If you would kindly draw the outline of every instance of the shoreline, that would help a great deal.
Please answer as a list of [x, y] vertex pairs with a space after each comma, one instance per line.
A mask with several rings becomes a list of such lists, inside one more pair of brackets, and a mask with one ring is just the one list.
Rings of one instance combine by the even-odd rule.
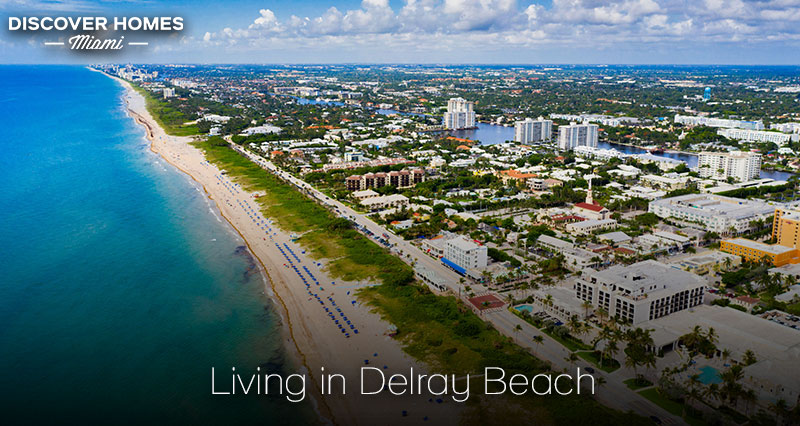
[[[146, 109], [144, 97], [127, 82], [114, 76], [102, 73], [118, 82], [125, 90], [122, 96], [129, 116], [144, 129], [150, 150], [198, 183], [223, 217], [239, 235], [258, 264], [265, 281], [265, 294], [276, 302], [281, 322], [281, 338], [292, 362], [311, 379], [310, 402], [322, 424], [372, 424], [379, 418], [385, 424], [395, 423], [386, 417], [387, 411], [404, 412], [410, 404], [419, 406], [423, 400], [410, 402], [405, 398], [370, 400], [371, 404], [353, 397], [336, 395], [321, 397], [319, 366], [355, 378], [364, 358], [375, 356], [374, 362], [384, 363], [386, 371], [414, 369], [427, 370], [426, 366], [404, 353], [401, 343], [383, 335], [389, 324], [368, 306], [361, 304], [349, 290], [357, 288], [364, 283], [338, 281], [326, 273], [325, 259], [311, 259], [304, 256], [305, 250], [294, 243], [288, 233], [266, 224], [271, 220], [260, 215], [260, 205], [254, 202], [256, 195], [243, 190], [206, 159], [203, 151], [189, 144], [193, 137], [168, 136]], [[351, 336], [347, 339], [320, 308], [323, 303], [305, 295], [306, 290], [287, 263], [294, 265], [278, 244], [296, 249], [297, 266], [312, 269], [319, 278], [320, 292], [324, 291], [321, 283], [326, 283], [325, 296], [343, 309], [358, 327], [359, 333]], [[455, 407], [437, 407], [451, 415], [438, 418], [445, 423], [457, 423], [460, 416], [452, 415]], [[409, 424], [409, 419], [401, 417], [396, 423]], [[271, 228], [267, 233], [269, 240], [265, 237], [265, 227]], [[263, 222], [255, 222], [258, 215]]]
[[[265, 286], [265, 293], [270, 290], [268, 297], [279, 302], [277, 311], [279, 315], [282, 340], [286, 335], [292, 343], [290, 351], [286, 344], [283, 345], [292, 361], [300, 364], [306, 371], [310, 371], [306, 358], [298, 346], [297, 342], [294, 338], [291, 323], [288, 314], [288, 308], [283, 300], [276, 291], [271, 277], [264, 262], [253, 249], [245, 236], [242, 232], [225, 213], [220, 205], [206, 185], [191, 173], [172, 161], [161, 151], [155, 148], [155, 133], [152, 126], [159, 126], [157, 122], [148, 120], [139, 113], [133, 110], [126, 98], [133, 94], [140, 96], [126, 80], [100, 72], [113, 79], [125, 89], [123, 97], [127, 114], [133, 119], [136, 124], [144, 128], [149, 144], [148, 149], [153, 153], [158, 155], [169, 164], [188, 176], [202, 187], [207, 198], [212, 201], [220, 215], [239, 236], [242, 240], [253, 258], [257, 261], [259, 271]], [[311, 405], [321, 419], [330, 421], [323, 421], [322, 423], [332, 424], [330, 409], [324, 415], [319, 409], [319, 404], [326, 405], [318, 392], [318, 388], [314, 387], [315, 391]]]

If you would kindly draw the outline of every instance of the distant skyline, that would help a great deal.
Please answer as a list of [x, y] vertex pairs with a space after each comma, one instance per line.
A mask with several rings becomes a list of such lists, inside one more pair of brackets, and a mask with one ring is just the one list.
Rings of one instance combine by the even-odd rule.
[[[699, 0], [631, 0], [609, 1], [583, 0], [397, 0], [282, 1], [264, 0], [223, 1], [59, 0], [0, 0], [3, 34], [0, 40], [0, 63], [180, 62], [184, 63], [442, 63], [527, 64], [566, 63], [587, 64], [800, 64], [800, 0]], [[70, 13], [111, 16], [183, 16], [187, 27], [179, 35], [152, 37], [140, 34], [134, 35], [151, 43], [148, 47], [127, 48], [115, 55], [76, 54], [64, 48], [42, 46], [43, 36], [19, 35], [8, 32], [8, 16], [31, 15], [61, 15]]]

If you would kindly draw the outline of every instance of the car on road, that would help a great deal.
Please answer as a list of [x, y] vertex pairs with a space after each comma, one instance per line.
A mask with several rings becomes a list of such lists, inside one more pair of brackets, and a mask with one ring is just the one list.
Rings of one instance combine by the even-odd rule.
[[584, 370], [591, 374], [594, 374], [595, 372], [595, 370], [591, 367], [587, 367], [589, 366], [585, 367], [584, 366]]

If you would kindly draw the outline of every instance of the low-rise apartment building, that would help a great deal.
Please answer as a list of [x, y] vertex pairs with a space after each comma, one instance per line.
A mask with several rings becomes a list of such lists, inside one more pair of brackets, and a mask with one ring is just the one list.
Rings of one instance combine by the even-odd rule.
[[601, 230], [613, 228], [617, 227], [617, 221], [613, 219], [593, 219], [584, 221], [571, 223], [566, 225], [566, 230], [571, 233], [581, 235], [586, 235]]
[[446, 241], [444, 247], [444, 256], [441, 261], [463, 275], [469, 270], [484, 268], [488, 265], [488, 248], [464, 237], [457, 237]]
[[634, 325], [702, 304], [706, 285], [704, 280], [696, 275], [674, 268], [653, 260], [647, 260], [630, 265], [617, 265], [602, 271], [589, 271], [576, 280], [575, 289], [578, 298], [590, 302], [595, 309], [603, 308], [611, 317], [617, 317]]
[[681, 221], [697, 223], [703, 226], [706, 230], [715, 232], [721, 235], [737, 235], [751, 230], [753, 222], [767, 219], [773, 215], [775, 207], [763, 201], [755, 200], [747, 200], [711, 194], [690, 194], [657, 200], [649, 202], [649, 211], [662, 218], [673, 218]]

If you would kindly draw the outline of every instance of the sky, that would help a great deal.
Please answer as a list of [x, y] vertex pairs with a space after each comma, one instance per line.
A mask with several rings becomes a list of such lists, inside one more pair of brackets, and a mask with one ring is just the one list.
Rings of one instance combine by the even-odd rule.
[[[305, 1], [239, 0], [0, 0], [0, 17], [4, 23], [0, 41], [0, 63], [57, 63], [132, 62], [167, 63], [438, 63], [533, 64], [574, 63], [617, 64], [800, 64], [800, 0], [362, 0]], [[63, 47], [46, 47], [41, 44], [50, 34], [22, 34], [8, 31], [8, 16], [61, 16], [71, 14], [98, 16], [183, 16], [186, 29], [169, 35], [127, 34], [127, 39], [150, 42], [146, 47], [127, 47], [112, 55], [73, 52]]]

